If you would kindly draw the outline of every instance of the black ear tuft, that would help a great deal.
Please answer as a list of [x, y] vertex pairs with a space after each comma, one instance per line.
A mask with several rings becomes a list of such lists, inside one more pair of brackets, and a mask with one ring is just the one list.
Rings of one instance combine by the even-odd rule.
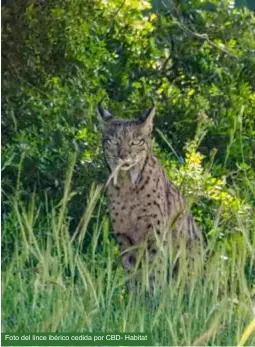
[[151, 121], [152, 121], [155, 115], [155, 105], [153, 104], [151, 108], [146, 111], [140, 118], [141, 122], [145, 122], [147, 119], [151, 119]]
[[140, 129], [143, 134], [147, 134], [147, 135], [151, 133], [153, 128], [153, 121], [155, 114], [155, 105], [153, 105], [140, 119]]
[[97, 104], [97, 109], [99, 113], [103, 120], [107, 122], [108, 121], [113, 118], [112, 114], [107, 110], [103, 108], [101, 102]]
[[155, 117], [155, 113], [156, 109], [154, 104], [153, 106], [144, 113], [140, 118], [141, 123], [145, 123], [147, 122], [152, 124], [153, 123], [154, 115]]

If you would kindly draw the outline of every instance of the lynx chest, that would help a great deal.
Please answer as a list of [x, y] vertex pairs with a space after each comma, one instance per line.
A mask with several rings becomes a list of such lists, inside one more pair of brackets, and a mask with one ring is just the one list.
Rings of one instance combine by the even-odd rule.
[[117, 184], [115, 186], [112, 181], [108, 187], [108, 194], [110, 201], [110, 208], [114, 231], [116, 233], [131, 235], [134, 242], [140, 241], [154, 228], [159, 228], [166, 219], [168, 215], [167, 194], [164, 177], [156, 159], [152, 157], [148, 160], [140, 177], [137, 183], [133, 184], [128, 171], [119, 176]]

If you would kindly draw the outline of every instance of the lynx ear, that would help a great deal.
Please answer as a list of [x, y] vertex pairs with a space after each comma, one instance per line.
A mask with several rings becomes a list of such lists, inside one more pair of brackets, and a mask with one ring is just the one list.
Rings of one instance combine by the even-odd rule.
[[141, 122], [140, 127], [141, 131], [145, 134], [149, 134], [152, 132], [153, 126], [153, 120], [155, 115], [155, 111], [156, 111], [155, 105], [153, 105], [140, 119]]
[[112, 114], [107, 110], [102, 107], [101, 103], [98, 103], [97, 108], [98, 112], [104, 121], [107, 122], [111, 119], [113, 118]]

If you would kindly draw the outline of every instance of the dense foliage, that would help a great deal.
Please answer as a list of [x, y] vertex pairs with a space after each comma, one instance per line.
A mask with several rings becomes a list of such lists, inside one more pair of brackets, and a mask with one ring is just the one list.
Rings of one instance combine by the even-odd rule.
[[[27, 193], [34, 189], [50, 191], [52, 195], [61, 190], [69, 154], [78, 149], [79, 159], [76, 169], [75, 185], [83, 195], [96, 177], [100, 179], [104, 170], [100, 148], [100, 141], [95, 114], [95, 104], [106, 94], [106, 100], [119, 117], [133, 117], [140, 114], [150, 103], [151, 97], [156, 101], [158, 112], [156, 125], [171, 142], [177, 153], [182, 156], [184, 143], [193, 138], [197, 126], [207, 130], [199, 149], [207, 155], [215, 148], [215, 165], [227, 175], [233, 170], [237, 179], [243, 180], [243, 171], [252, 176], [251, 168], [254, 164], [255, 104], [254, 15], [246, 9], [232, 9], [227, 2], [220, 1], [212, 12], [202, 7], [203, 1], [174, 2], [160, 14], [151, 12], [149, 3], [145, 1], [100, 1], [88, 2], [81, 0], [60, 2], [52, 0], [46, 3], [40, 2], [24, 5], [21, 1], [3, 7], [3, 76], [2, 80], [3, 144], [3, 157], [5, 165], [4, 186], [10, 189], [16, 181], [17, 173], [16, 167], [24, 153], [24, 168], [23, 183]], [[169, 151], [159, 136], [158, 143], [162, 151]]]
[[[61, 0], [8, 1], [2, 5], [2, 138], [3, 254], [7, 289], [10, 282], [18, 286], [15, 276], [11, 276], [13, 263], [20, 269], [32, 268], [45, 261], [48, 250], [46, 239], [51, 233], [57, 246], [52, 248], [52, 259], [56, 256], [56, 265], [65, 281], [66, 264], [60, 262], [64, 258], [74, 262], [73, 249], [67, 247], [68, 256], [61, 253], [56, 236], [63, 229], [65, 240], [83, 230], [86, 235], [86, 248], [95, 237], [95, 232], [104, 230], [102, 244], [99, 232], [93, 252], [98, 251], [98, 263], [105, 265], [110, 253], [118, 255], [112, 239], [108, 240], [111, 227], [105, 218], [107, 204], [101, 192], [90, 209], [88, 198], [92, 185], [105, 182], [108, 170], [103, 159], [99, 126], [96, 111], [96, 104], [103, 98], [105, 103], [119, 119], [138, 117], [154, 101], [157, 107], [154, 148], [169, 176], [190, 200], [195, 217], [201, 226], [208, 241], [209, 259], [229, 259], [228, 270], [233, 272], [224, 281], [224, 294], [227, 301], [227, 289], [233, 274], [239, 276], [242, 272], [242, 281], [234, 284], [230, 296], [236, 299], [244, 286], [246, 301], [254, 299], [255, 196], [255, 15], [245, 7], [235, 7], [232, 0], [198, 0], [182, 1], [172, 0], [163, 5], [162, 1], [133, 0]], [[231, 320], [231, 329], [235, 332], [235, 324], [241, 324], [239, 335], [250, 317], [250, 306], [245, 306], [246, 318], [242, 322], [242, 310], [238, 311], [233, 305], [233, 311], [225, 320]], [[96, 295], [102, 299], [100, 284], [104, 280], [96, 278], [94, 262], [91, 267], [84, 269], [86, 277], [91, 270]], [[6, 315], [5, 328], [21, 329], [12, 322], [18, 305], [14, 304], [11, 318]], [[191, 344], [196, 334], [183, 340], [176, 334], [176, 342]], [[26, 280], [26, 274], [22, 277], [31, 292], [35, 278]], [[230, 337], [223, 337], [217, 343], [238, 343]], [[211, 303], [212, 307], [220, 300], [221, 294], [217, 292]], [[83, 255], [79, 254], [80, 268], [73, 271], [83, 271]], [[29, 306], [31, 297], [27, 297], [23, 307]], [[172, 299], [180, 291], [177, 283]], [[100, 208], [94, 213], [95, 205], [99, 200]], [[203, 305], [203, 298], [199, 295], [197, 303]], [[53, 320], [51, 331], [58, 329]], [[109, 249], [109, 254], [104, 253], [105, 244]], [[7, 312], [10, 299], [5, 302]], [[205, 282], [210, 288], [210, 277]], [[166, 340], [158, 333], [161, 342]], [[213, 262], [208, 265], [213, 270]]]

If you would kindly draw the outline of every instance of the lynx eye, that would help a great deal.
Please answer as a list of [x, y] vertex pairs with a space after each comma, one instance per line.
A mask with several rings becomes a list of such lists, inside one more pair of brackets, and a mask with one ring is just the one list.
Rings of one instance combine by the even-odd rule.
[[134, 139], [136, 140], [132, 140], [130, 144], [132, 146], [136, 146], [141, 145], [145, 142], [144, 141], [143, 139]]

